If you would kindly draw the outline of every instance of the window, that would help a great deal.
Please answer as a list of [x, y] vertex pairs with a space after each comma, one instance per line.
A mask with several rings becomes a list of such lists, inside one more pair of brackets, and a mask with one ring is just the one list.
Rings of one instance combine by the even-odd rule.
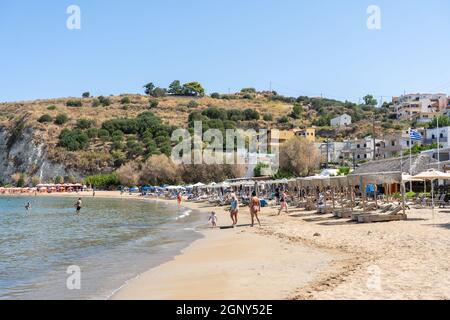
[[395, 141], [391, 141], [391, 146], [395, 146], [396, 145]]

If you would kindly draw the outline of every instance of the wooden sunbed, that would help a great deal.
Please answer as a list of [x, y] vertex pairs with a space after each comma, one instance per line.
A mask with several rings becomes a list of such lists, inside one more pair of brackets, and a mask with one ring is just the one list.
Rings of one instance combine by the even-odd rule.
[[381, 222], [398, 221], [405, 220], [407, 219], [407, 215], [402, 213], [403, 208], [400, 205], [387, 213], [385, 213], [367, 214], [358, 216], [358, 223], [366, 223]]

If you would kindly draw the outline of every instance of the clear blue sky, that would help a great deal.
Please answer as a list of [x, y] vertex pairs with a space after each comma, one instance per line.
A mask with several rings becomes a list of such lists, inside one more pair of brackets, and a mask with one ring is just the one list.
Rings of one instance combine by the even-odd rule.
[[[48, 1], [0, 0], [0, 102], [54, 97], [79, 96], [86, 90], [95, 95], [104, 95], [124, 93], [142, 93], [142, 86], [150, 81], [160, 86], [166, 86], [173, 80], [201, 82], [209, 93], [233, 91], [249, 86], [267, 90], [271, 81], [274, 90], [289, 96], [307, 95], [314, 96], [320, 95], [356, 101], [367, 93], [388, 96], [409, 92], [450, 92], [450, 2], [446, 0], [348, 0], [344, 1], [328, 0], [309, 1], [293, 0], [246, 0], [240, 1], [208, 0], [176, 1], [138, 0], [118, 1], [96, 0]], [[81, 7], [82, 30], [67, 30], [66, 25], [66, 9], [71, 3]], [[381, 7], [381, 30], [367, 30], [367, 8], [371, 3]]]

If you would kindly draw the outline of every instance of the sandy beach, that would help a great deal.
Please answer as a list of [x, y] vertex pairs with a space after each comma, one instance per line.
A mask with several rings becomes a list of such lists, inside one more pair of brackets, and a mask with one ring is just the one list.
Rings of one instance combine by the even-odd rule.
[[[450, 209], [436, 209], [434, 219], [431, 209], [412, 209], [408, 213], [408, 221], [368, 224], [358, 224], [334, 218], [330, 215], [319, 215], [294, 209], [289, 215], [275, 216], [276, 208], [263, 208], [261, 217], [263, 226], [250, 228], [248, 208], [241, 208], [239, 228], [218, 230], [202, 229], [203, 238], [195, 242], [174, 259], [148, 271], [130, 281], [114, 295], [113, 299], [413, 299], [450, 299], [450, 276], [448, 262], [450, 258]], [[206, 221], [210, 210], [218, 212], [219, 226], [230, 226], [230, 220], [223, 208], [214, 208], [205, 204], [185, 202], [183, 206], [204, 212]], [[117, 192], [97, 192], [97, 197], [121, 197]], [[92, 197], [91, 193], [79, 194], [84, 197]], [[123, 195], [124, 198], [140, 198], [136, 196]]]

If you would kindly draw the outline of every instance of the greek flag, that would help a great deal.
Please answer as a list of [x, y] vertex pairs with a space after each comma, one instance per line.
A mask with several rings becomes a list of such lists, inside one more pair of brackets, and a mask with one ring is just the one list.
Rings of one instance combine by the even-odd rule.
[[417, 131], [410, 129], [410, 139], [413, 141], [421, 141], [422, 139], [422, 135]]

